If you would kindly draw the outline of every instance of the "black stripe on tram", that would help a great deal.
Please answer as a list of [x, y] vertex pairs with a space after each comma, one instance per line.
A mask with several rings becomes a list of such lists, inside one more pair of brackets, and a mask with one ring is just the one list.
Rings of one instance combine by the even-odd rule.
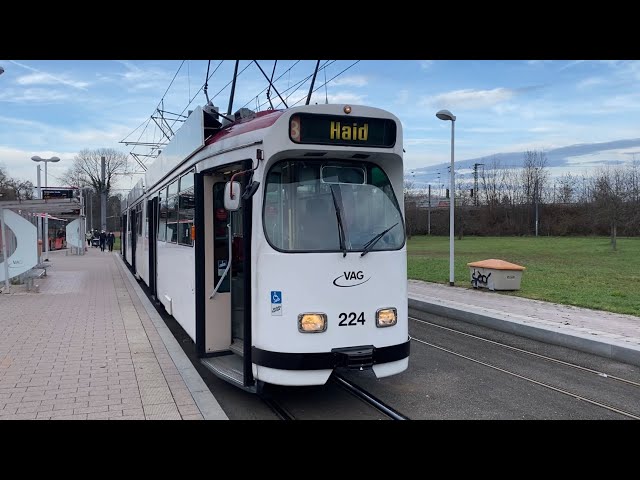
[[[253, 346], [251, 350], [252, 354], [253, 362], [258, 365], [276, 369], [289, 370], [313, 370], [332, 369], [338, 367], [349, 367], [349, 350], [355, 350], [356, 347], [349, 349], [339, 349], [329, 352], [305, 353], [292, 353], [274, 352], [260, 349]], [[372, 364], [374, 365], [391, 362], [403, 359], [409, 357], [410, 347], [410, 341], [390, 346], [378, 348], [368, 346], [356, 348], [363, 349], [372, 348]]]

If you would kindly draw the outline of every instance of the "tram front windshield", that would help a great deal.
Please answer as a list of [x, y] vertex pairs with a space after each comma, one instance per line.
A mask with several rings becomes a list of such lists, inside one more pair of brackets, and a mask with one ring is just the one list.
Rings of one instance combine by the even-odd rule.
[[272, 167], [267, 175], [265, 200], [263, 214], [266, 236], [270, 244], [278, 250], [288, 252], [370, 251], [395, 250], [402, 248], [405, 241], [404, 224], [399, 206], [386, 173], [378, 166], [368, 163], [323, 160], [323, 161], [292, 160], [279, 162]]

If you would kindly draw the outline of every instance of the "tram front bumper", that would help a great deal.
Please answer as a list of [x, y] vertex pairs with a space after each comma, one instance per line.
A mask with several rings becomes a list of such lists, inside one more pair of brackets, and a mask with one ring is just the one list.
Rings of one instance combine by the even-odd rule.
[[393, 362], [407, 358], [410, 350], [410, 339], [406, 343], [377, 348], [371, 345], [333, 349], [329, 352], [295, 353], [275, 352], [252, 347], [252, 362], [257, 365], [275, 369], [290, 370], [323, 370], [341, 367], [360, 370], [384, 363]]

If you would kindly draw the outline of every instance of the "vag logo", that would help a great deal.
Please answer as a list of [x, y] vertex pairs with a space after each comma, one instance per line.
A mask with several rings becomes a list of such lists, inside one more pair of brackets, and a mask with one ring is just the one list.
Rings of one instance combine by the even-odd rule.
[[343, 274], [334, 279], [333, 284], [338, 287], [352, 287], [360, 285], [367, 282], [370, 278], [370, 277], [364, 280], [364, 273], [361, 271], [351, 271], [347, 272], [343, 272]]

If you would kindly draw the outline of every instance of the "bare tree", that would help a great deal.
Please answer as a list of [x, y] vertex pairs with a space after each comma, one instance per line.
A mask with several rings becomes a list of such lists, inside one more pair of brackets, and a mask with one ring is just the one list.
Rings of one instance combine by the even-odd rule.
[[0, 165], [0, 197], [3, 197], [9, 192], [7, 191], [9, 178], [2, 165]]
[[33, 199], [33, 186], [32, 182], [12, 178], [2, 166], [0, 166], [0, 197], [4, 200], [28, 200]]
[[405, 178], [404, 181], [403, 187], [404, 195], [411, 195], [413, 191], [415, 186], [414, 182]]
[[501, 193], [503, 185], [502, 183], [503, 175], [502, 169], [499, 161], [494, 156], [490, 161], [486, 161], [485, 166], [480, 175], [480, 181], [484, 203], [488, 205], [491, 210], [497, 206], [500, 202]]
[[10, 182], [10, 186], [12, 187], [15, 193], [15, 200], [29, 200], [33, 199], [33, 193], [34, 187], [31, 181], [27, 181], [15, 179]]
[[457, 178], [455, 183], [456, 189], [456, 193], [451, 197], [450, 201], [454, 201], [455, 222], [458, 232], [458, 240], [462, 239], [464, 234], [465, 220], [465, 213], [469, 206], [473, 204], [473, 199], [470, 194], [473, 184], [467, 179], [461, 178]]
[[578, 178], [574, 176], [569, 173], [564, 173], [560, 178], [558, 182], [557, 194], [555, 197], [557, 202], [562, 203], [572, 203], [577, 192]]
[[623, 215], [624, 203], [628, 193], [625, 187], [625, 173], [622, 167], [611, 168], [610, 166], [598, 169], [593, 180], [593, 189], [597, 211], [602, 218], [607, 220], [610, 226], [611, 244], [613, 250], [617, 250], [617, 228], [623, 219]]
[[104, 185], [105, 191], [108, 195], [110, 191], [117, 183], [117, 175], [126, 173], [128, 164], [128, 155], [112, 148], [102, 148], [93, 150], [87, 149], [80, 151], [74, 158], [72, 166], [64, 173], [63, 177], [69, 186], [80, 188], [87, 186], [91, 186], [98, 195], [103, 191], [103, 182], [101, 172], [101, 158], [105, 156], [105, 180]]
[[526, 151], [524, 155], [522, 177], [522, 182], [527, 203], [533, 205], [535, 221], [535, 234], [538, 235], [538, 228], [539, 222], [538, 207], [541, 202], [542, 193], [546, 187], [546, 183], [548, 182], [549, 174], [546, 169], [547, 165], [547, 158], [544, 152], [534, 150], [532, 151]]

